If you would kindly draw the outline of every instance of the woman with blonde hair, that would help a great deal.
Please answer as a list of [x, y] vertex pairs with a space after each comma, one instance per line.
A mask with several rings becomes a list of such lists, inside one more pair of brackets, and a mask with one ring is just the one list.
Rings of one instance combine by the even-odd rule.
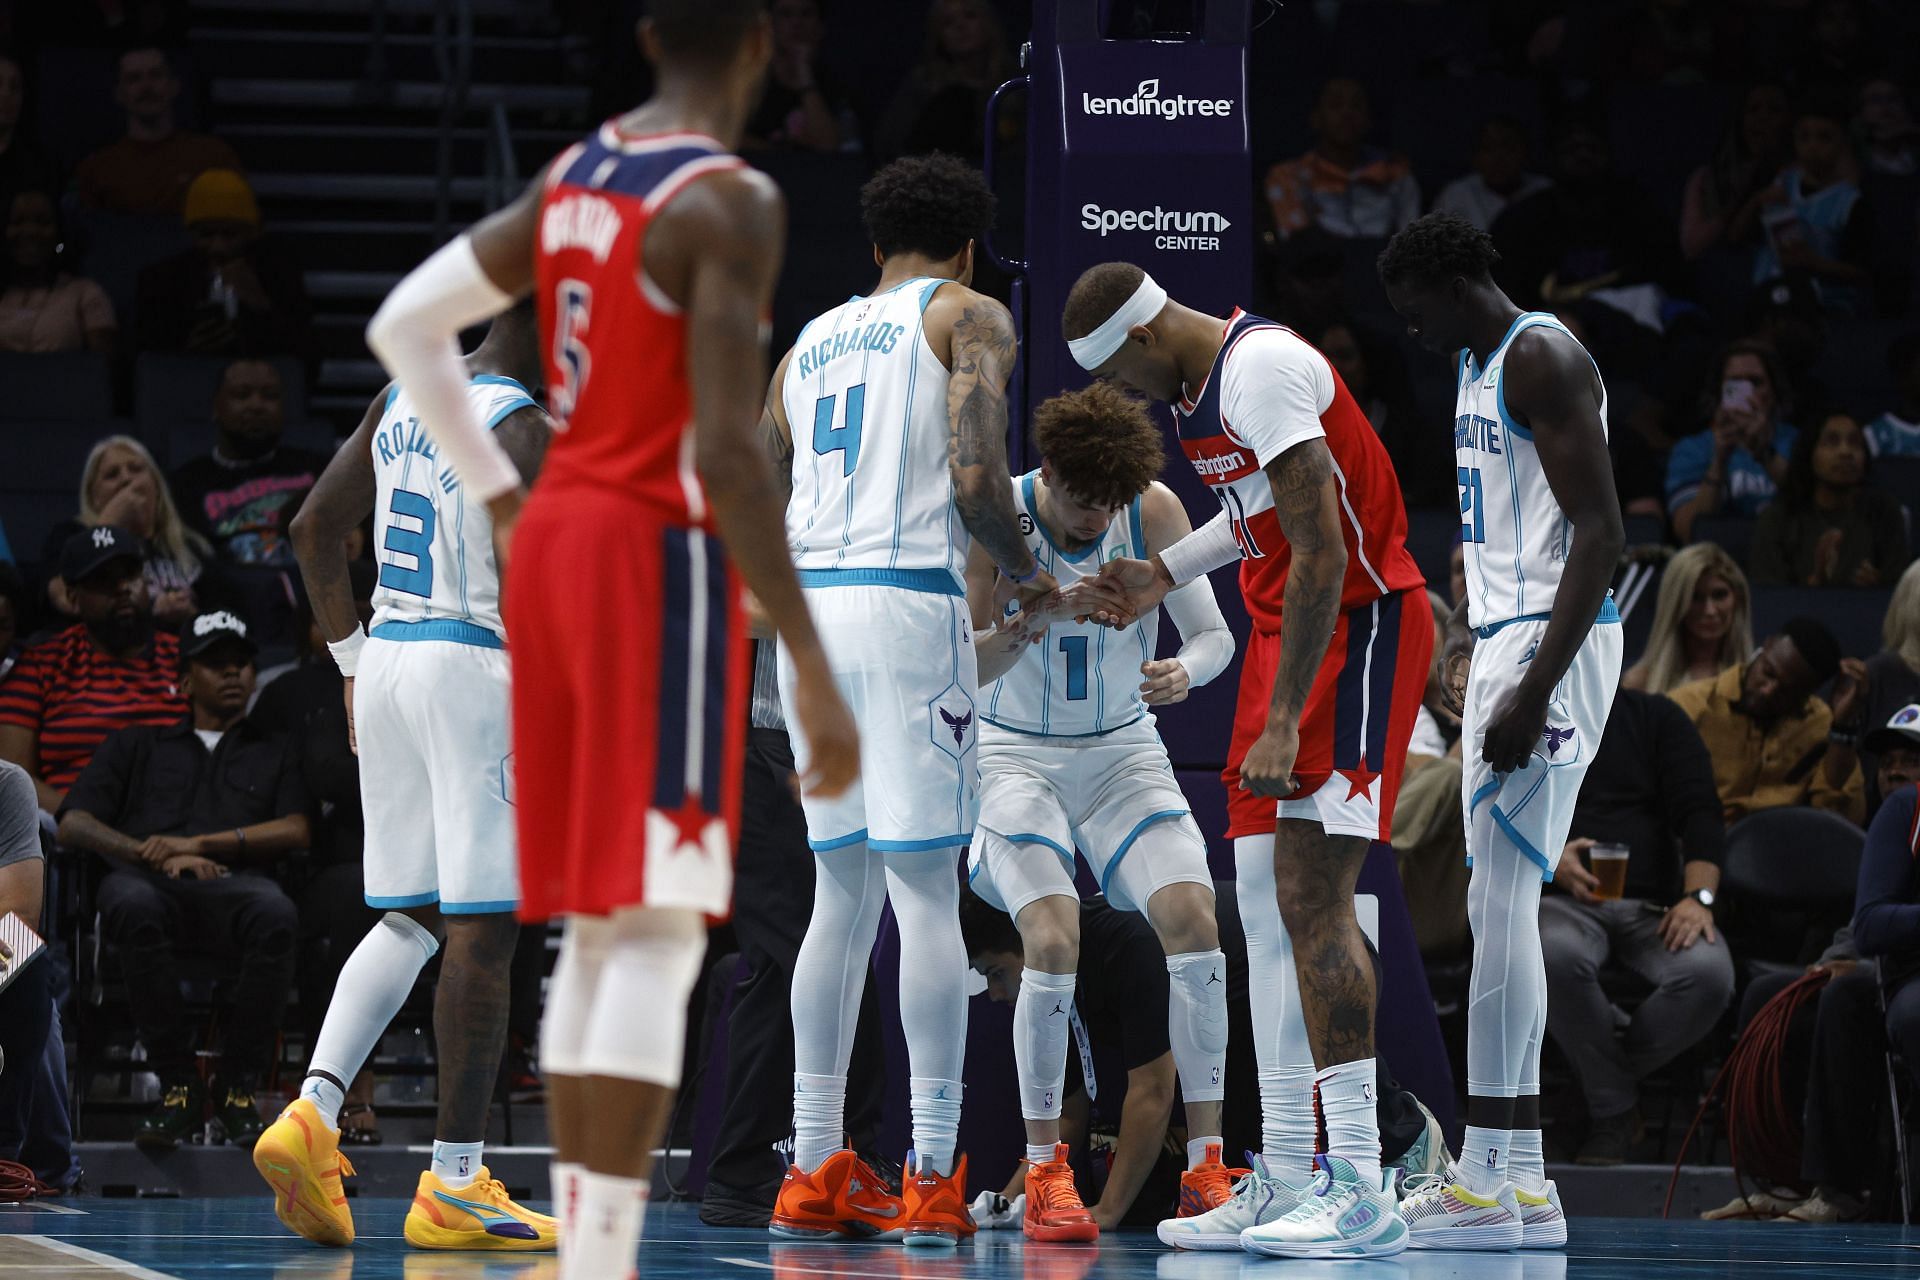
[[[149, 550], [146, 572], [156, 624], [173, 630], [191, 619], [197, 610], [194, 586], [212, 549], [203, 539], [184, 525], [155, 459], [142, 443], [129, 435], [112, 435], [95, 444], [85, 462], [79, 486], [79, 518], [56, 527], [47, 545], [56, 549], [80, 528], [113, 524], [147, 539]], [[66, 584], [56, 576], [49, 581], [48, 599], [62, 615], [71, 615], [73, 611]]]
[[1750, 590], [1745, 574], [1726, 551], [1712, 543], [1694, 543], [1675, 554], [1662, 576], [1651, 633], [1643, 657], [1624, 674], [1623, 686], [1662, 694], [1690, 681], [1715, 676], [1727, 667], [1745, 660], [1753, 647]]
[[[1883, 650], [1865, 663], [1866, 687], [1861, 728], [1866, 734], [1885, 725], [1895, 712], [1908, 705], [1920, 703], [1920, 561], [1913, 562], [1897, 579], [1883, 624]], [[1862, 769], [1867, 785], [1869, 812], [1878, 805], [1877, 762], [1863, 752]]]

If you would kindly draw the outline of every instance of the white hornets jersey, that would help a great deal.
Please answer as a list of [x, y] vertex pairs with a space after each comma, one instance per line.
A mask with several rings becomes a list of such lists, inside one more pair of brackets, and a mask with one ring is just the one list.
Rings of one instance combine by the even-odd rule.
[[[1041, 644], [1028, 646], [1013, 667], [982, 692], [982, 719], [987, 725], [1035, 735], [1078, 737], [1102, 734], [1137, 721], [1149, 712], [1139, 691], [1142, 664], [1154, 657], [1160, 612], [1157, 608], [1124, 631], [1070, 622], [1053, 623]], [[1138, 497], [1115, 516], [1100, 541], [1072, 555], [1055, 545], [1039, 520], [1035, 503], [1036, 470], [1013, 481], [1020, 524], [1039, 563], [1064, 588], [1082, 578], [1095, 576], [1106, 561], [1122, 557], [1145, 559], [1146, 551]]]
[[788, 538], [803, 586], [867, 583], [959, 594], [969, 537], [955, 510], [948, 468], [947, 369], [923, 339], [923, 312], [943, 280], [917, 278], [873, 297], [857, 298], [816, 318], [803, 330], [789, 360], [780, 392], [794, 440], [793, 490], [787, 513]]
[[[373, 549], [379, 568], [373, 634], [399, 638], [445, 639], [498, 647], [505, 635], [499, 613], [499, 578], [493, 549], [491, 520], [484, 505], [467, 496], [450, 466], [441, 459], [404, 390], [396, 385], [391, 391], [370, 445], [377, 485]], [[467, 393], [489, 430], [534, 400], [517, 380], [485, 373], [472, 377]]]
[[[1522, 618], [1545, 618], [1553, 607], [1573, 529], [1549, 487], [1534, 444], [1532, 431], [1511, 419], [1504, 398], [1504, 358], [1518, 334], [1538, 325], [1572, 336], [1551, 314], [1529, 312], [1517, 318], [1484, 367], [1478, 367], [1470, 350], [1459, 354], [1455, 441], [1469, 624], [1479, 629]], [[1600, 419], [1605, 430], [1607, 407], [1603, 385]]]

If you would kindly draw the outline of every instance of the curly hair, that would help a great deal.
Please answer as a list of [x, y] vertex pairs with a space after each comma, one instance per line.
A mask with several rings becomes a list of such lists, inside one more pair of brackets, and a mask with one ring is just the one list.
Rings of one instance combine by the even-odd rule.
[[1161, 432], [1148, 413], [1145, 402], [1106, 382], [1096, 382], [1082, 389], [1056, 395], [1035, 408], [1033, 419], [1034, 440], [1039, 453], [1049, 462], [1057, 485], [1077, 500], [1115, 510], [1142, 494], [1162, 471], [1165, 459]]
[[1403, 281], [1485, 277], [1501, 258], [1490, 235], [1455, 214], [1434, 211], [1418, 218], [1395, 234], [1377, 259], [1377, 270], [1382, 283], [1391, 285]]
[[894, 160], [877, 172], [861, 190], [862, 218], [873, 244], [887, 257], [902, 252], [917, 252], [939, 262], [956, 257], [970, 241], [981, 240], [994, 221], [996, 200], [981, 171], [950, 155], [936, 153]]

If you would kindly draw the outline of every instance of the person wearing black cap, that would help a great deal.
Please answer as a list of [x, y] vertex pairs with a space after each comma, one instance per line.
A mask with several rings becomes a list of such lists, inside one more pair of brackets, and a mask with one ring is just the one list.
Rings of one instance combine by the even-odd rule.
[[[1856, 722], [1864, 689], [1863, 667], [1857, 661], [1843, 659], [1833, 634], [1815, 618], [1792, 618], [1761, 644], [1751, 659], [1712, 677], [1681, 685], [1667, 694], [1688, 714], [1708, 748], [1725, 821], [1730, 823], [1762, 809], [1792, 806], [1821, 807], [1857, 823], [1864, 817], [1863, 782], [1858, 762]], [[1831, 706], [1814, 693], [1831, 679], [1834, 683]]]
[[175, 721], [186, 707], [180, 691], [177, 643], [172, 635], [155, 633], [150, 594], [143, 572], [146, 550], [140, 538], [111, 524], [78, 531], [62, 547], [58, 567], [81, 621], [26, 650], [0, 690], [0, 758], [22, 766], [34, 777], [40, 808], [54, 812], [107, 734], [130, 725], [163, 725]]
[[202, 1121], [209, 1096], [193, 1070], [194, 1047], [181, 1005], [177, 948], [182, 939], [236, 963], [232, 1014], [224, 1021], [223, 1054], [211, 1096], [229, 1141], [248, 1146], [264, 1126], [251, 1092], [257, 1071], [265, 1066], [294, 976], [298, 911], [268, 872], [281, 856], [310, 843], [309, 802], [297, 752], [286, 738], [267, 734], [245, 718], [255, 681], [253, 642], [245, 623], [227, 611], [198, 615], [183, 633], [181, 678], [191, 711], [170, 725], [128, 728], [106, 738], [65, 799], [58, 833], [63, 846], [99, 854], [111, 868], [96, 894], [104, 935], [120, 954], [136, 1027], [162, 1080], [163, 1100], [136, 1130], [137, 1144], [169, 1149]]

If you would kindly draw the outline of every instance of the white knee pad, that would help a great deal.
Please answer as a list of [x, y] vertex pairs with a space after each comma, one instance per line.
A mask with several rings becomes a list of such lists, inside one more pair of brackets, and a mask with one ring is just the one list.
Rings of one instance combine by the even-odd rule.
[[570, 1076], [585, 1075], [583, 1055], [594, 996], [598, 988], [611, 935], [611, 922], [603, 917], [573, 916], [565, 920], [558, 958], [550, 981], [541, 1028], [541, 1066], [548, 1073]]
[[687, 1022], [687, 1003], [705, 954], [705, 924], [700, 913], [687, 909], [639, 908], [616, 913], [609, 921], [610, 934], [588, 1020], [580, 1073], [675, 1087], [680, 1080]]
[[1169, 1037], [1179, 1075], [1182, 1095], [1189, 1102], [1218, 1101], [1224, 1098], [1224, 1067], [1228, 1038], [1228, 1017], [1225, 982], [1226, 967], [1223, 951], [1218, 950], [1180, 954], [1165, 957], [1170, 981]]

